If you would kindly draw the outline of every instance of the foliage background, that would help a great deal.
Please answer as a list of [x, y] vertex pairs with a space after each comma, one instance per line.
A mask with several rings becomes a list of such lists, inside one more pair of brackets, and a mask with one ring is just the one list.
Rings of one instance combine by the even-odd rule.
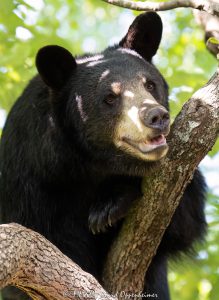
[[[117, 42], [123, 36], [134, 17], [134, 12], [105, 4], [99, 0], [74, 1], [68, 0], [1, 0], [0, 5], [0, 128], [2, 128], [8, 111], [29, 80], [36, 72], [34, 62], [36, 53], [39, 48], [48, 44], [58, 44], [67, 48], [75, 54], [98, 51], [110, 44]], [[203, 42], [203, 32], [195, 23], [191, 10], [187, 9], [177, 9], [177, 10], [160, 13], [164, 24], [164, 33], [161, 47], [154, 61], [169, 83], [170, 89], [170, 96], [171, 114], [173, 119], [184, 103], [194, 91], [206, 83], [216, 69], [216, 61], [207, 51]], [[219, 144], [218, 142], [201, 165], [206, 176], [209, 186], [208, 204], [206, 208], [209, 230], [207, 241], [197, 248], [196, 260], [188, 258], [170, 263], [169, 279], [171, 286], [172, 299], [185, 300], [218, 300], [219, 290], [219, 210], [219, 154]]]

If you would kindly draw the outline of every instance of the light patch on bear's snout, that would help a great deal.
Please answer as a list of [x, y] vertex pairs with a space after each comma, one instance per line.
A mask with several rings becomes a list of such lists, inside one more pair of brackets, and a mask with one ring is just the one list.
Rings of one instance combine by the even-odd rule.
[[139, 116], [139, 110], [136, 106], [132, 106], [127, 112], [127, 114], [134, 124], [138, 129], [141, 133], [143, 130], [142, 126]]
[[[139, 108], [136, 106], [128, 107], [128, 102], [123, 108], [123, 112], [118, 120], [115, 128], [114, 137], [114, 143], [116, 147], [127, 154], [142, 160], [147, 161], [155, 161], [160, 159], [167, 154], [168, 148], [165, 137], [164, 135], [154, 136], [153, 130], [142, 123], [140, 119], [139, 112]], [[147, 107], [144, 108], [147, 109]]]
[[88, 117], [84, 111], [83, 108], [83, 102], [82, 97], [76, 94], [75, 96], [77, 97], [75, 98], [77, 103], [78, 110], [82, 120], [84, 121], [82, 122], [86, 122], [88, 118]]
[[124, 96], [130, 98], [134, 98], [134, 93], [128, 90], [125, 90], [124, 92]]
[[157, 101], [153, 99], [147, 99], [143, 101], [143, 104], [157, 104]]

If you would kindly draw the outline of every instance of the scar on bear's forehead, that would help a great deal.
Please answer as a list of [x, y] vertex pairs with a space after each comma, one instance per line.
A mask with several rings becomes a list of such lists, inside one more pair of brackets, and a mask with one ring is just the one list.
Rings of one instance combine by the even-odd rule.
[[145, 76], [139, 72], [138, 74], [137, 72], [137, 79], [143, 82], [143, 84], [145, 84], [147, 80]]
[[79, 58], [76, 60], [78, 64], [80, 64], [92, 62], [96, 61], [101, 60], [104, 58], [104, 55], [101, 54], [99, 55], [90, 56], [86, 57], [87, 56]]
[[113, 82], [111, 85], [112, 91], [117, 95], [119, 95], [121, 92], [122, 86], [121, 82]]
[[123, 54], [130, 54], [139, 58], [143, 60], [142, 56], [140, 54], [135, 51], [131, 49], [125, 48], [118, 48], [117, 51], [121, 52]]
[[110, 71], [111, 70], [107, 69], [101, 74], [99, 81], [100, 82], [107, 77], [108, 74], [109, 76]]

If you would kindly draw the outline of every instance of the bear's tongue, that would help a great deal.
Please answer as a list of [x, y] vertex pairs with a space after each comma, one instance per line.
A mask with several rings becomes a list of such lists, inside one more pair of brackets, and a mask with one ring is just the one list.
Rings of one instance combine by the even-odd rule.
[[147, 151], [151, 148], [155, 149], [153, 148], [156, 148], [152, 146], [157, 146], [166, 144], [166, 139], [164, 135], [160, 135], [156, 137], [151, 139], [148, 141], [142, 142], [138, 144], [140, 145], [138, 145], [141, 151], [143, 152]]
[[149, 142], [151, 145], [160, 145], [166, 143], [166, 139], [164, 135], [160, 135], [156, 137], [151, 139]]

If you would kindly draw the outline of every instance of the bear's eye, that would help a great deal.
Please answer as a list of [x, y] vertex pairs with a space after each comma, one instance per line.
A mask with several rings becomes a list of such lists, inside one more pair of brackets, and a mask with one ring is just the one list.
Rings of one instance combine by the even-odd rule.
[[145, 87], [147, 91], [151, 91], [150, 92], [155, 90], [155, 86], [154, 82], [150, 81], [148, 81], [145, 83]]
[[113, 94], [115, 93], [111, 93], [109, 94], [105, 97], [104, 102], [108, 104], [109, 105], [113, 105], [116, 101], [118, 97], [118, 95]]

